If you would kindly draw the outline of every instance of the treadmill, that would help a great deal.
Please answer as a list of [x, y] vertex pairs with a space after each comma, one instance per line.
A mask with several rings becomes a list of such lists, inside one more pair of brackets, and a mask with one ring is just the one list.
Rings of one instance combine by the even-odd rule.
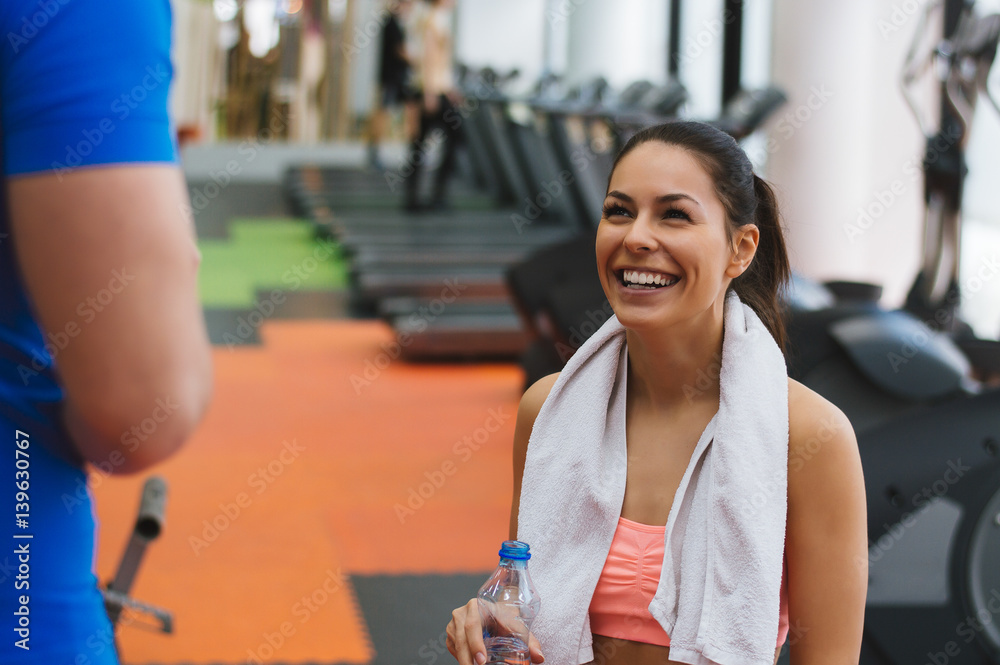
[[523, 207], [488, 213], [453, 213], [438, 216], [408, 215], [395, 217], [357, 212], [334, 217], [329, 222], [333, 235], [359, 259], [353, 266], [362, 297], [380, 298], [389, 295], [419, 295], [440, 284], [442, 278], [466, 276], [476, 284], [494, 278], [498, 300], [503, 296], [503, 269], [539, 247], [565, 240], [579, 232], [581, 225], [575, 222], [567, 187], [564, 195], [553, 196], [551, 182], [558, 182], [557, 162], [548, 145], [537, 136], [530, 112], [525, 106], [519, 115], [510, 109], [507, 101], [490, 100], [481, 102], [481, 112], [486, 117], [497, 152], [499, 165], [517, 189]]

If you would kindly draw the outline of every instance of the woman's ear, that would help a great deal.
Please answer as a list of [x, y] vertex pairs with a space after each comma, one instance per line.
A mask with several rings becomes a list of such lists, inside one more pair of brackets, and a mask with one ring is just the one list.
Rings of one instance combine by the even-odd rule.
[[731, 261], [725, 272], [727, 276], [734, 279], [744, 273], [751, 263], [755, 255], [759, 240], [759, 228], [754, 224], [747, 224], [738, 228], [733, 237]]

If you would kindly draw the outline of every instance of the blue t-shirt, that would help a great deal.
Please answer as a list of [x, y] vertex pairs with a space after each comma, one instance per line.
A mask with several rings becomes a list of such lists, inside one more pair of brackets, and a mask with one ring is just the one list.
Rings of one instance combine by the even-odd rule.
[[111, 631], [94, 574], [95, 521], [84, 470], [63, 461], [48, 452], [48, 448], [65, 449], [67, 437], [60, 418], [63, 394], [55, 375], [59, 351], [66, 343], [58, 331], [40, 331], [16, 266], [6, 196], [7, 180], [15, 175], [64, 173], [75, 168], [138, 162], [175, 162], [176, 152], [166, 106], [172, 73], [170, 58], [170, 9], [168, 0], [4, 0], [0, 5], [0, 147], [3, 170], [0, 200], [0, 442], [0, 621], [0, 663], [43, 663], [47, 665], [106, 665], [116, 663]]

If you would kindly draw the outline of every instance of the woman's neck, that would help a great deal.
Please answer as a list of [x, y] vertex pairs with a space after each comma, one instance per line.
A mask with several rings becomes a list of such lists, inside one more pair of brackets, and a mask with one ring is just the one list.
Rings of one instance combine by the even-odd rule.
[[704, 313], [704, 320], [676, 325], [667, 330], [650, 331], [628, 330], [626, 335], [629, 358], [628, 389], [630, 402], [645, 405], [657, 410], [667, 410], [709, 404], [718, 405], [720, 389], [719, 383], [722, 361], [723, 331], [722, 308], [712, 308]]

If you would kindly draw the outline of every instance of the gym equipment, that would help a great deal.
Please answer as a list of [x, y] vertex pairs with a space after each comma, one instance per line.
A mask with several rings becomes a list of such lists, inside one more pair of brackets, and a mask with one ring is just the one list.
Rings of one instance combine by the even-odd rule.
[[[494, 300], [476, 298], [475, 294], [464, 291], [451, 305], [443, 303], [439, 292], [436, 299], [395, 297], [383, 299], [379, 304], [380, 315], [389, 321], [395, 330], [403, 359], [422, 361], [446, 359], [507, 360], [520, 354], [528, 343], [527, 336], [516, 314], [508, 307], [498, 307]], [[485, 328], [490, 334], [483, 334]]]
[[[1000, 106], [987, 85], [987, 79], [995, 58], [1000, 37], [1000, 15], [977, 16], [971, 1], [950, 0], [943, 4], [933, 3], [925, 9], [907, 55], [902, 80], [904, 97], [926, 139], [926, 148], [923, 163], [926, 210], [923, 254], [921, 268], [907, 297], [905, 307], [935, 328], [949, 331], [963, 337], [971, 337], [971, 329], [958, 318], [957, 311], [960, 302], [959, 273], [961, 210], [963, 189], [967, 172], [965, 153], [978, 96], [981, 91], [1000, 114]], [[921, 83], [921, 76], [933, 66], [940, 79], [941, 101], [939, 126], [933, 129], [916, 100], [912, 89]], [[928, 53], [919, 52], [931, 14], [943, 7], [946, 37]]]
[[106, 610], [113, 627], [116, 631], [126, 608], [130, 615], [127, 625], [133, 623], [132, 615], [150, 617], [152, 621], [143, 621], [142, 625], [150, 626], [156, 631], [169, 634], [173, 632], [173, 617], [169, 611], [134, 599], [128, 596], [147, 546], [160, 535], [164, 523], [166, 503], [166, 483], [161, 477], [153, 476], [144, 483], [137, 516], [133, 531], [114, 577], [102, 591]]
[[[380, 172], [373, 172], [342, 168], [302, 165], [289, 168], [285, 175], [285, 188], [296, 215], [306, 215], [314, 209], [335, 207], [340, 210], [366, 209], [385, 210], [398, 210], [403, 207], [402, 176], [405, 166]], [[452, 189], [452, 205], [459, 210], [485, 210], [495, 207], [497, 202], [494, 196], [462, 180], [455, 180]]]

